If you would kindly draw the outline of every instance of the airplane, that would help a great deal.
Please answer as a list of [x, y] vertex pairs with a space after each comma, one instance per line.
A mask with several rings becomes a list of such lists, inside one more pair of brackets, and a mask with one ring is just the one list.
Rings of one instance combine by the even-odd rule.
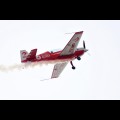
[[50, 61], [55, 61], [59, 60], [58, 61], [54, 66], [53, 71], [51, 76], [51, 80], [53, 78], [58, 78], [68, 63], [69, 61], [71, 65], [73, 70], [75, 69], [75, 66], [74, 66], [72, 61], [76, 59], [79, 60], [81, 60], [81, 56], [86, 52], [89, 50], [87, 48], [86, 50], [85, 41], [83, 41], [83, 47], [81, 48], [77, 48], [79, 42], [83, 33], [83, 31], [79, 31], [81, 32], [75, 32], [73, 36], [64, 48], [63, 50], [58, 50], [54, 51], [54, 50], [44, 52], [44, 53], [37, 55], [36, 56], [37, 50], [38, 49], [32, 49], [29, 54], [26, 50], [20, 50], [21, 62], [22, 63], [33, 62]]

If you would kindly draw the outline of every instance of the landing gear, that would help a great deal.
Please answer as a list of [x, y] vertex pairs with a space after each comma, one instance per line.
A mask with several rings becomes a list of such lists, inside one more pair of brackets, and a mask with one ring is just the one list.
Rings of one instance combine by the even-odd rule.
[[72, 68], [73, 69], [75, 69], [74, 65]]
[[78, 55], [77, 60], [81, 60], [81, 59]]
[[75, 67], [72, 62], [71, 60], [70, 62], [72, 66], [73, 71], [75, 68]]

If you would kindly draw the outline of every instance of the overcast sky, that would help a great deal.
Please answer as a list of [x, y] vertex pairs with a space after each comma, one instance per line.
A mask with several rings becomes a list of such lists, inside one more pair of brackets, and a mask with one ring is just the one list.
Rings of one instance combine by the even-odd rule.
[[0, 65], [7, 66], [15, 64], [21, 64], [20, 54], [20, 50], [27, 50], [29, 53], [31, 49], [38, 48], [37, 54], [45, 52], [48, 50], [56, 49], [58, 48], [63, 49], [73, 35], [75, 33], [69, 34], [64, 34], [78, 31], [84, 31], [80, 41], [78, 47], [83, 47], [83, 39], [86, 43], [86, 48], [90, 50], [87, 52], [91, 54], [89, 56], [86, 52], [81, 58], [81, 61], [76, 60], [72, 61], [76, 68], [77, 69], [72, 71], [70, 62], [66, 67], [62, 73], [59, 78], [45, 81], [41, 81], [39, 80], [50, 78], [51, 76], [54, 65], [44, 65], [40, 67], [31, 68], [20, 70], [16, 70], [5, 72], [0, 71], [0, 99], [14, 100], [39, 100], [43, 99], [48, 100], [56, 100], [60, 99], [65, 100], [93, 100], [120, 99], [120, 20], [58, 20], [6, 20], [0, 20], [0, 53], [1, 57], [0, 61]]

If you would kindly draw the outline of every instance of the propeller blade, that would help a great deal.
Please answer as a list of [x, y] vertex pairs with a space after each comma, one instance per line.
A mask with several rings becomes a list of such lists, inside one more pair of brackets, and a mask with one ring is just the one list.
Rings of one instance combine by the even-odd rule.
[[86, 53], [90, 56], [92, 55], [90, 53]]
[[83, 42], [83, 46], [86, 50], [85, 42], [84, 40]]

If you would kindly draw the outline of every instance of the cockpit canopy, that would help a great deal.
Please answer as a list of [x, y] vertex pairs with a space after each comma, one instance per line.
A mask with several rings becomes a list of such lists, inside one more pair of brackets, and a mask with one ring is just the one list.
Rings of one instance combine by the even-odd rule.
[[[60, 51], [62, 51], [62, 49], [52, 49], [54, 50], [50, 50], [47, 52], [54, 53]], [[76, 52], [78, 50], [83, 50], [85, 48], [76, 48]]]
[[49, 50], [50, 53], [54, 53], [62, 50], [60, 49], [52, 49], [54, 50]]

